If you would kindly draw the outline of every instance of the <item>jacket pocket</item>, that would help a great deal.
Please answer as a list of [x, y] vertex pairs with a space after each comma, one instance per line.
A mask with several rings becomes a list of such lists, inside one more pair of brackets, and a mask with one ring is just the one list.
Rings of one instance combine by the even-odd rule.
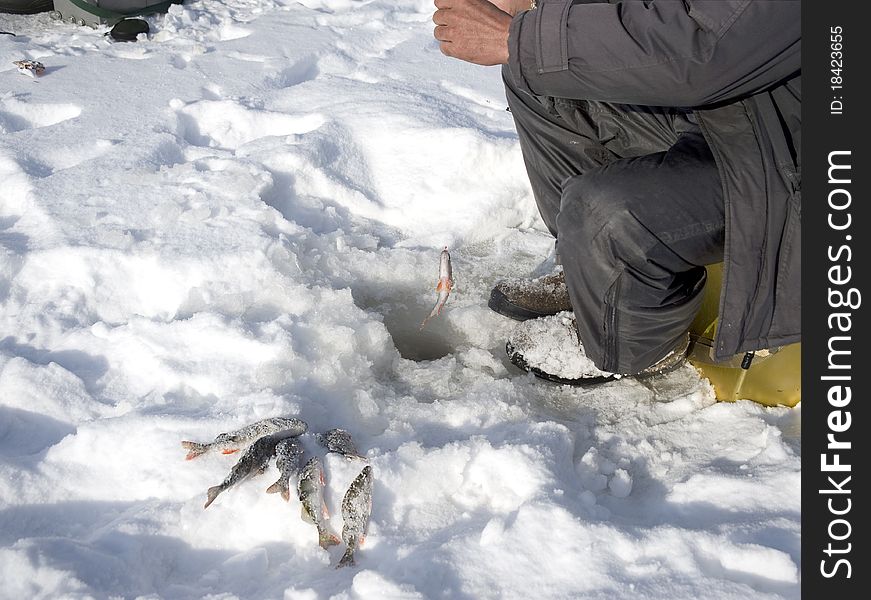
[[573, 3], [572, 0], [567, 0], [562, 2], [544, 2], [536, 10], [536, 36], [539, 42], [537, 54], [537, 68], [539, 74], [563, 71], [568, 69], [568, 54], [567, 23], [569, 12]]

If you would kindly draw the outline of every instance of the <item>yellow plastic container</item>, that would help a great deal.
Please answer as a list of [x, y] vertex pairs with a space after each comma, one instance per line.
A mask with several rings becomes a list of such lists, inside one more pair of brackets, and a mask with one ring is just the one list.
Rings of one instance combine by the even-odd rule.
[[712, 383], [718, 400], [729, 401], [748, 399], [767, 406], [783, 405], [793, 407], [801, 401], [801, 343], [785, 346], [769, 354], [761, 351], [755, 355], [749, 369], [743, 369], [740, 365], [743, 355], [730, 361], [715, 363], [711, 358], [718, 313], [719, 297], [722, 281], [722, 264], [708, 266], [708, 276], [702, 306], [690, 329], [691, 336], [690, 361]]

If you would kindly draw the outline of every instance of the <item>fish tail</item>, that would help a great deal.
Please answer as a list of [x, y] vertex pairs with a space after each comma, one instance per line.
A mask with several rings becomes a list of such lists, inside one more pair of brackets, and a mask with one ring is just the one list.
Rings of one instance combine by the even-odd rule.
[[191, 441], [182, 441], [181, 444], [184, 449], [190, 450], [186, 456], [186, 460], [191, 460], [198, 457], [203, 454], [209, 450], [209, 445], [195, 442]]
[[282, 492], [283, 497], [288, 492], [282, 488], [280, 481], [277, 481], [267, 488], [266, 492], [269, 494], [273, 494], [278, 492]]
[[204, 509], [208, 508], [220, 493], [224, 490], [223, 486], [219, 485], [208, 489], [207, 494], [208, 498], [204, 506]]
[[285, 488], [281, 490], [281, 497], [287, 502], [289, 502], [290, 496], [289, 489], [285, 487]]
[[319, 544], [323, 549], [327, 549], [332, 546], [340, 544], [339, 538], [334, 534], [330, 532], [322, 529], [319, 533]]
[[435, 316], [435, 310], [429, 314], [421, 323], [420, 326], [419, 331], [422, 331], [430, 319], [434, 316]]
[[354, 549], [348, 547], [345, 552], [338, 564], [336, 568], [341, 568], [347, 566], [353, 566], [356, 564], [354, 558]]

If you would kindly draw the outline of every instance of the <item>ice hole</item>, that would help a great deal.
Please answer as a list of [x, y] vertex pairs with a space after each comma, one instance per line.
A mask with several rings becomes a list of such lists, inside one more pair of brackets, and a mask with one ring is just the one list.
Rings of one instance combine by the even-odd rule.
[[443, 315], [432, 318], [423, 330], [419, 329], [422, 321], [432, 309], [432, 304], [423, 304], [410, 291], [406, 294], [396, 290], [391, 301], [386, 302], [372, 297], [363, 289], [358, 289], [353, 292], [355, 302], [360, 308], [380, 314], [397, 350], [403, 358], [416, 361], [426, 361], [439, 359], [451, 353], [455, 346], [450, 339], [449, 329]]

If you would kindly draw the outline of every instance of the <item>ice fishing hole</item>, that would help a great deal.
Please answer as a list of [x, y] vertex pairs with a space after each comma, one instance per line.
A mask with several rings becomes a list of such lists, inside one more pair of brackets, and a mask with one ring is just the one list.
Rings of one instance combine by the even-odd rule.
[[398, 352], [403, 358], [416, 361], [426, 361], [439, 359], [453, 352], [455, 345], [451, 340], [449, 330], [442, 317], [434, 317], [421, 332], [420, 323], [433, 306], [421, 304], [410, 292], [406, 297], [400, 292], [398, 301], [384, 302], [370, 297], [361, 290], [355, 290], [353, 296], [356, 304], [365, 310], [380, 314]]
[[410, 360], [419, 361], [435, 360], [446, 356], [452, 352], [453, 348], [444, 334], [445, 323], [439, 321], [438, 318], [432, 319], [421, 332], [419, 323], [431, 308], [416, 306], [409, 307], [401, 306], [382, 313], [385, 325], [393, 340], [395, 346], [402, 357]]

